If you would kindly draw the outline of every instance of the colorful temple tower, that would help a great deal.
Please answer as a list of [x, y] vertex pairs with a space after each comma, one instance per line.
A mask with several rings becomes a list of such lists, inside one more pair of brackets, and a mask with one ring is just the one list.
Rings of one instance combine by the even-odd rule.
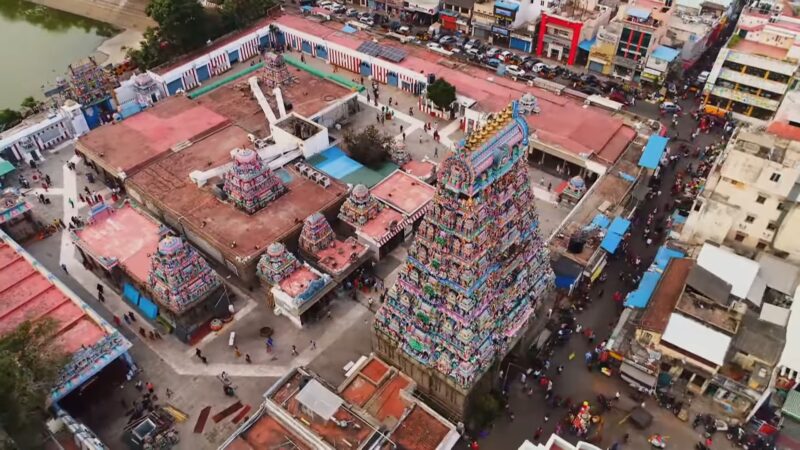
[[321, 213], [314, 213], [306, 218], [299, 239], [300, 252], [309, 260], [324, 272], [332, 276], [335, 280], [340, 281], [354, 270], [364, 260], [368, 250], [367, 246], [359, 242], [352, 236], [343, 241], [338, 240], [328, 221]]
[[287, 191], [281, 180], [280, 180], [261, 159], [253, 149], [238, 149], [233, 152], [233, 164], [230, 170], [224, 175], [224, 190], [230, 200], [240, 209], [249, 214], [253, 214]]
[[287, 250], [283, 244], [279, 243], [272, 243], [259, 261], [257, 267], [257, 272], [258, 276], [268, 283], [272, 285], [278, 284], [301, 266], [301, 264], [293, 254]]
[[162, 305], [176, 314], [181, 314], [199, 302], [221, 285], [221, 281], [205, 259], [190, 245], [184, 242], [180, 237], [166, 236], [159, 242], [157, 252], [151, 256], [152, 267], [148, 279], [148, 285], [156, 300]]
[[383, 206], [378, 200], [373, 197], [366, 185], [359, 184], [354, 187], [347, 200], [343, 203], [338, 216], [341, 220], [355, 228], [362, 226], [378, 215]]
[[[374, 348], [380, 355], [413, 374], [422, 389], [455, 415], [463, 417], [473, 388], [495, 360], [506, 355], [522, 336], [537, 301], [549, 292], [554, 277], [550, 267], [548, 250], [538, 231], [538, 219], [534, 208], [525, 157], [529, 132], [525, 117], [520, 114], [518, 102], [513, 102], [508, 108], [490, 118], [484, 126], [474, 130], [440, 166], [437, 189], [432, 208], [425, 215], [397, 281], [389, 290], [385, 302], [376, 315], [373, 334]], [[409, 365], [422, 366], [421, 370], [409, 370]]]
[[305, 219], [299, 240], [299, 245], [302, 250], [310, 254], [315, 254], [329, 247], [335, 241], [335, 236], [332, 227], [321, 213], [314, 213]]

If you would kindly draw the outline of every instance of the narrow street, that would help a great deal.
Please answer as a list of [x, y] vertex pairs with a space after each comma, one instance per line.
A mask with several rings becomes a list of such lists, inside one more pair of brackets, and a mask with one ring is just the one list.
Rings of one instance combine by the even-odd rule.
[[[620, 274], [635, 272], [623, 257], [612, 257], [604, 270], [608, 280], [592, 288], [592, 304], [575, 318], [584, 329], [590, 328], [596, 332], [597, 338], [590, 344], [584, 336], [576, 334], [564, 345], [555, 348], [547, 375], [553, 382], [553, 393], [564, 399], [570, 399], [576, 404], [586, 401], [595, 406], [599, 394], [612, 398], [620, 391], [621, 398], [608, 413], [603, 414], [602, 439], [601, 448], [607, 448], [616, 442], [622, 444], [624, 434], [630, 434], [628, 443], [620, 448], [639, 450], [651, 447], [646, 441], [648, 436], [657, 433], [668, 436], [668, 448], [691, 449], [701, 438], [701, 434], [676, 418], [672, 413], [659, 407], [652, 396], [645, 401], [645, 408], [654, 415], [654, 422], [647, 430], [639, 430], [625, 421], [628, 412], [638, 404], [629, 395], [634, 391], [614, 373], [610, 378], [597, 371], [588, 372], [582, 356], [608, 337], [616, 324], [621, 311], [611, 298], [616, 290], [626, 295], [632, 289], [621, 279]], [[543, 391], [536, 382], [533, 393], [530, 397], [520, 383], [520, 372], [528, 368], [512, 364], [503, 367], [509, 399], [509, 407], [505, 416], [497, 419], [488, 431], [484, 431], [478, 441], [482, 449], [515, 449], [526, 439], [532, 440], [537, 429], [542, 426], [544, 439], [554, 431], [558, 423], [568, 413], [564, 407], [548, 408]], [[719, 142], [721, 129], [717, 128], [708, 134], [702, 134], [692, 143], [687, 139], [697, 125], [691, 114], [697, 107], [696, 99], [691, 98], [680, 102], [684, 112], [679, 119], [678, 130], [682, 139], [676, 143], [672, 138], [668, 147], [675, 153], [682, 142], [687, 142], [693, 148]], [[678, 173], [695, 160], [680, 158], [676, 169], [662, 168], [661, 195], [644, 202], [637, 213], [644, 217], [655, 208], [659, 208], [656, 216], [665, 216], [665, 206], [674, 200], [670, 189]], [[633, 224], [630, 230], [631, 234], [629, 249], [643, 260], [637, 275], [647, 269], [663, 241], [655, 242], [648, 246], [645, 241], [642, 228]], [[642, 102], [633, 111], [650, 117], [656, 117], [657, 106]], [[723, 434], [717, 433], [712, 449], [726, 449], [733, 448]], [[660, 119], [668, 126], [672, 117], [666, 115]], [[675, 136], [675, 129], [670, 127], [668, 137]], [[578, 441], [575, 436], [566, 435], [567, 439]], [[558, 366], [563, 366], [563, 373], [557, 373]], [[548, 311], [547, 304], [539, 310]], [[697, 412], [691, 411], [690, 418], [694, 417]], [[534, 385], [529, 377], [528, 386]]]

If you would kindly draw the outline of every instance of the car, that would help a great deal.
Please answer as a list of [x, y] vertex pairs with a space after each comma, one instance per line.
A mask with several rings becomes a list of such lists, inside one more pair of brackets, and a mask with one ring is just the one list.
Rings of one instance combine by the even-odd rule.
[[496, 57], [494, 56], [500, 52], [500, 51], [501, 50], [496, 47], [492, 47], [485, 51], [486, 56], [491, 58]]
[[465, 50], [470, 50], [474, 48], [476, 48], [480, 46], [480, 41], [477, 39], [472, 38], [474, 39], [469, 39], [464, 45]]
[[358, 17], [359, 15], [359, 11], [353, 8], [348, 8], [345, 13], [346, 16], [349, 17]]
[[467, 48], [466, 53], [469, 55], [476, 56], [480, 55], [480, 51], [477, 48], [473, 47], [469, 47], [471, 48]]
[[513, 52], [509, 51], [510, 50], [506, 50], [504, 51], [503, 51], [499, 54], [498, 59], [505, 61], [514, 55]]
[[708, 71], [702, 71], [697, 77], [697, 83], [700, 84], [705, 84], [708, 79], [710, 72]]
[[492, 68], [497, 68], [501, 63], [502, 62], [498, 59], [494, 58], [490, 58], [486, 60], [486, 65]]
[[336, 5], [332, 3], [329, 3], [320, 7], [325, 10], [330, 12], [334, 12], [336, 8]]
[[518, 77], [524, 75], [525, 75], [525, 71], [516, 65], [510, 65], [506, 66], [506, 72], [513, 76], [517, 76]]
[[451, 44], [455, 42], [456, 38], [450, 35], [444, 35], [446, 36], [441, 37], [438, 42], [443, 45], [447, 44]]
[[329, 0], [322, 0], [317, 3], [317, 6], [320, 7], [324, 8], [333, 4], [335, 2], [333, 2]]
[[343, 14], [346, 12], [347, 8], [344, 6], [340, 4], [334, 4], [334, 7], [333, 12], [337, 14]]
[[374, 21], [371, 17], [367, 17], [361, 16], [363, 17], [359, 17], [359, 22], [363, 23], [370, 26], [374, 26], [375, 22]]
[[402, 26], [397, 29], [397, 32], [401, 34], [408, 35], [410, 32], [410, 28], [407, 26]]
[[426, 45], [428, 49], [435, 50], [442, 50], [442, 46], [438, 43], [434, 42], [430, 42]]
[[549, 68], [547, 65], [541, 62], [538, 62], [533, 65], [531, 69], [533, 72], [537, 73], [548, 70]]
[[680, 105], [677, 104], [672, 102], [664, 102], [662, 103], [661, 103], [659, 108], [662, 113], [678, 113], [682, 110], [681, 109]]
[[358, 15], [359, 18], [370, 18], [372, 17], [372, 13], [368, 12], [360, 12]]
[[617, 90], [615, 90], [607, 97], [611, 100], [622, 104], [627, 106], [630, 105], [630, 101], [628, 97], [624, 92]]

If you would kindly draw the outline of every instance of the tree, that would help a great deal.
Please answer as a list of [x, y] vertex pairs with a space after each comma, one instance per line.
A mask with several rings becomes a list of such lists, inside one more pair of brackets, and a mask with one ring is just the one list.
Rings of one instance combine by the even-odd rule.
[[64, 354], [54, 342], [57, 325], [51, 318], [33, 322], [25, 321], [9, 334], [0, 338], [0, 402], [3, 406], [0, 410], [0, 425], [16, 442], [22, 448], [34, 448], [44, 426], [44, 421], [47, 416], [46, 406], [49, 393], [56, 382], [60, 372], [68, 361], [68, 356]]
[[443, 78], [439, 78], [427, 87], [427, 96], [439, 109], [450, 111], [452, 105], [456, 99], [456, 91], [454, 86], [449, 83]]
[[139, 69], [144, 70], [155, 67], [167, 60], [161, 50], [160, 45], [161, 40], [158, 34], [158, 30], [154, 28], [148, 28], [143, 35], [144, 39], [140, 43], [139, 48], [132, 48], [127, 50], [127, 56]]
[[15, 125], [22, 120], [22, 115], [18, 111], [6, 108], [7, 109], [0, 110], [0, 131], [1, 131]]
[[349, 131], [344, 136], [344, 144], [351, 157], [368, 167], [374, 167], [385, 161], [393, 143], [392, 138], [386, 134], [380, 132], [375, 126], [370, 125], [357, 134]]
[[204, 44], [207, 39], [205, 23], [205, 16], [203, 8], [197, 0], [151, 0], [146, 9], [146, 13], [158, 23], [159, 27], [158, 36], [162, 39], [159, 45], [170, 47], [177, 53], [183, 53], [194, 49]]
[[222, 14], [231, 27], [241, 29], [266, 16], [267, 13], [274, 4], [273, 0], [225, 0], [222, 6]]
[[32, 112], [39, 112], [42, 103], [31, 96], [28, 96], [22, 101], [21, 106], [24, 109], [30, 110]]

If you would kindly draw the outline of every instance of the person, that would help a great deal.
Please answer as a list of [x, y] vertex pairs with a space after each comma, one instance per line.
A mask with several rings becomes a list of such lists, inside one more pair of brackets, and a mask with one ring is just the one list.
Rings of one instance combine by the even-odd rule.
[[63, 271], [67, 274], [69, 273], [65, 264], [61, 264], [61, 267]]
[[245, 354], [245, 359], [246, 363], [251, 364], [249, 363], [253, 363], [252, 362], [251, 358], [249, 354]]
[[152, 395], [154, 392], [154, 385], [150, 382], [148, 381], [145, 386], [146, 386], [148, 393], [150, 393]]
[[478, 442], [475, 440], [473, 440], [470, 446], [470, 450], [479, 450], [480, 447], [479, 446]]
[[121, 320], [117, 315], [113, 315], [113, 320], [115, 324], [117, 327], [121, 326]]
[[316, 349], [316, 342], [314, 340], [310, 340], [310, 345], [312, 350]]
[[541, 426], [540, 425], [536, 431], [535, 430], [534, 437], [534, 441], [538, 443], [543, 433], [543, 427]]

